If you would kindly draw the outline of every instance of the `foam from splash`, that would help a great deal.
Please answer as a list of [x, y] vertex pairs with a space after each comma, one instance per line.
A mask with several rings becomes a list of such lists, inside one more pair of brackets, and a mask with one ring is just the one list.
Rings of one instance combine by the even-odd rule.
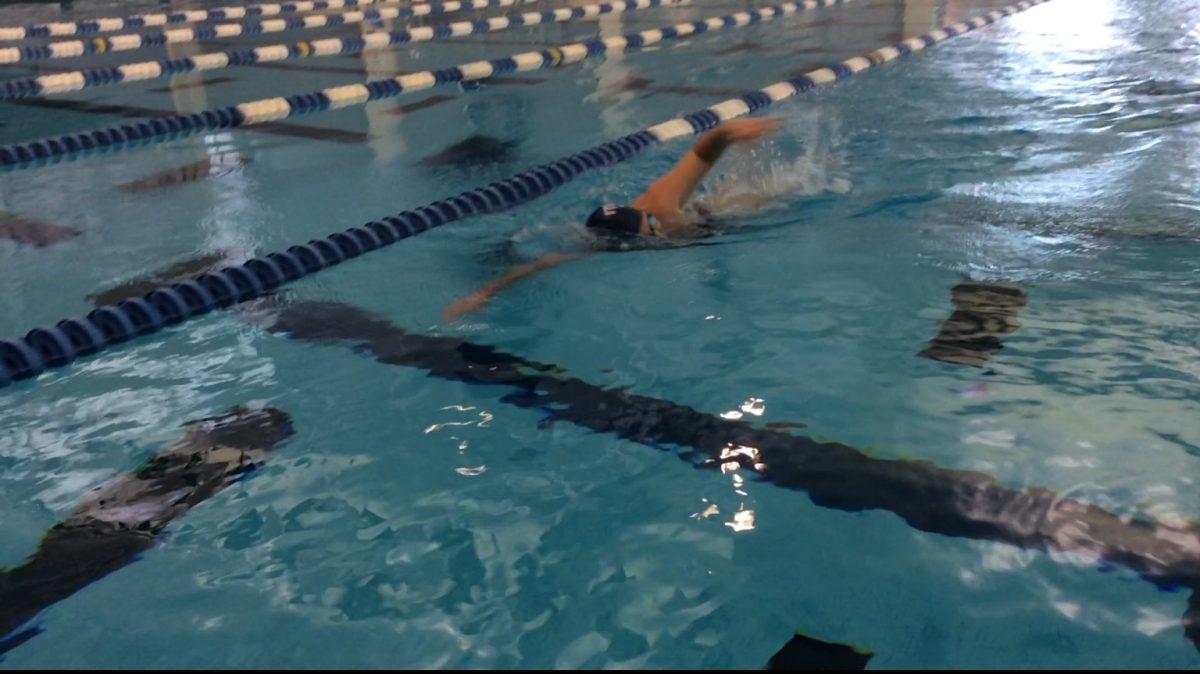
[[[846, 155], [836, 120], [826, 120], [819, 112], [814, 111], [789, 120], [777, 139], [758, 146], [730, 153], [722, 163], [720, 173], [695, 200], [695, 210], [717, 216], [732, 217], [749, 215], [770, 208], [779, 208], [796, 198], [831, 192], [841, 194], [849, 191], [852, 185], [846, 174]], [[789, 146], [797, 142], [801, 148], [798, 156]]]

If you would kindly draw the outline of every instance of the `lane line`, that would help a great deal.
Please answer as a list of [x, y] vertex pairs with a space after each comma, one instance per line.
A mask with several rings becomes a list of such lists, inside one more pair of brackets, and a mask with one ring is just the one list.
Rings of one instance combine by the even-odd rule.
[[[121, 65], [72, 71], [0, 82], [0, 101], [71, 92], [89, 88], [152, 80], [192, 72], [203, 72], [289, 60], [344, 55], [394, 48], [404, 45], [473, 34], [505, 31], [514, 27], [566, 22], [608, 14], [615, 14], [655, 7], [690, 4], [691, 0], [658, 0], [647, 2], [621, 0], [613, 3], [595, 3], [574, 8], [506, 15], [391, 31], [380, 31], [359, 36], [275, 44], [205, 53], [187, 57], [152, 60]], [[479, 0], [480, 2], [529, 3], [538, 0]]]
[[[78, 157], [93, 149], [126, 147], [132, 142], [138, 143], [182, 137], [196, 133], [250, 126], [297, 116], [356, 106], [442, 85], [485, 79], [495, 75], [573, 65], [589, 58], [641, 48], [664, 41], [730, 28], [742, 27], [803, 11], [845, 3], [851, 0], [804, 0], [774, 6], [606, 38], [596, 38], [544, 50], [524, 52], [507, 57], [414, 73], [362, 83], [331, 87], [311, 92], [251, 101], [232, 106], [131, 125], [125, 125], [0, 147], [0, 167], [16, 167], [44, 161], [57, 161]], [[569, 10], [556, 10], [552, 15], [568, 17], [581, 11], [596, 16], [605, 6], [616, 12], [634, 6], [641, 8], [657, 6], [675, 0], [633, 0], [633, 2], [597, 3]], [[531, 12], [523, 17], [542, 19], [542, 14]], [[506, 18], [500, 17], [489, 21], [504, 22]]]
[[163, 13], [146, 13], [122, 17], [107, 17], [66, 22], [51, 22], [21, 26], [0, 27], [0, 41], [11, 41], [47, 37], [63, 37], [82, 34], [97, 34], [122, 30], [187, 23], [193, 23], [320, 12], [331, 10], [360, 8], [398, 4], [407, 0], [316, 0], [281, 3], [260, 3], [243, 6], [232, 6], [220, 7], [209, 10], [200, 9]]
[[79, 231], [72, 227], [5, 211], [0, 211], [0, 239], [8, 240], [37, 247], [44, 247], [56, 244], [79, 235]]
[[0, 64], [8, 64], [76, 57], [95, 54], [130, 51], [172, 44], [183, 44], [210, 39], [309, 30], [375, 21], [382, 21], [435, 14], [447, 14], [465, 10], [505, 7], [517, 4], [528, 4], [539, 0], [450, 0], [437, 3], [422, 3], [400, 8], [386, 7], [375, 10], [356, 10], [320, 15], [310, 15], [285, 19], [271, 19], [246, 24], [232, 23], [183, 28], [54, 42], [43, 45], [0, 47]]
[[[115, 115], [124, 117], [143, 118], [151, 120], [159, 120], [176, 116], [176, 111], [154, 108], [62, 99], [23, 99], [9, 104], [45, 109], [62, 110], [92, 114]], [[248, 130], [275, 135], [350, 144], [366, 144], [375, 138], [367, 133], [309, 126], [291, 123], [276, 123], [257, 125]]]
[[0, 386], [32, 377], [142, 335], [148, 335], [207, 313], [264, 295], [278, 287], [445, 224], [482, 214], [505, 210], [540, 197], [590, 171], [629, 160], [650, 147], [713, 128], [722, 121], [749, 114], [790, 97], [845, 78], [982, 27], [1050, 0], [1026, 0], [965, 22], [959, 22], [843, 62], [758, 89], [679, 118], [673, 119], [503, 180], [413, 209], [280, 251], [149, 292], [144, 296], [97, 309], [85, 316], [65, 319], [52, 326], [33, 329], [22, 339], [0, 341]]

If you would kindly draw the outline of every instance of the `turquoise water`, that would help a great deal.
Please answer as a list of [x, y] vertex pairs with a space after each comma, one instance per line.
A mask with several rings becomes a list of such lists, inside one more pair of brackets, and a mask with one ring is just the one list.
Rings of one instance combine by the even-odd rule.
[[[442, 325], [442, 308], [518, 262], [563, 243], [597, 203], [631, 198], [685, 150], [679, 142], [585, 177], [520, 209], [454, 224], [294, 285], [286, 297], [354, 304], [414, 334], [458, 337], [562, 369], [583, 381], [752, 421], [807, 424], [784, 432], [846, 443], [882, 458], [909, 458], [988, 473], [1010, 488], [1043, 487], [1116, 513], [1170, 524], [1197, 520], [1200, 221], [1200, 6], [1193, 0], [1057, 0], [773, 109], [786, 127], [768, 146], [728, 158], [708, 188], [779, 192], [775, 208], [734, 218], [712, 245], [595, 256], [521, 283], [463, 324]], [[423, 369], [385, 365], [342, 346], [287, 339], [232, 311], [205, 318], [0, 392], [0, 565], [18, 566], [91, 486], [126, 473], [181, 436], [181, 424], [244, 403], [268, 404], [291, 414], [296, 433], [263, 469], [172, 523], [156, 549], [43, 612], [39, 635], [7, 653], [1, 666], [761, 667], [796, 631], [874, 652], [870, 667], [1197, 667], [1200, 657], [1179, 626], [1188, 597], [1082, 558], [918, 531], [887, 511], [836, 511], [742, 471], [697, 470], [668, 453], [505, 402], [504, 389], [429, 377]], [[464, 92], [454, 88], [292, 121], [351, 133], [336, 141], [248, 131], [216, 134], [0, 175], [0, 210], [76, 229], [79, 235], [46, 248], [0, 240], [0, 334], [12, 335], [89, 309], [87, 295], [199, 254], [242, 259], [447, 196], [783, 78], [1003, 4], [859, 2], [687, 40]], [[213, 74], [233, 80], [194, 87], [200, 76], [88, 91], [60, 98], [116, 106], [191, 111], [340, 84], [371, 78], [728, 13], [748, 5], [697, 1], [691, 6], [437, 42], [367, 56], [287, 62], [326, 71], [238, 68]], [[981, 369], [917, 357], [953, 310], [951, 289], [967, 278], [1020, 288], [1019, 326]], [[117, 123], [112, 112], [0, 106], [0, 143]], [[156, 188], [118, 187], [209, 158], [214, 176]], [[470, 161], [429, 159], [473, 135], [499, 141]], [[58, 16], [53, 5], [0, 8], [0, 25]], [[131, 14], [136, 6], [76, 2], [75, 16]], [[444, 95], [454, 97], [399, 116], [396, 107]]]

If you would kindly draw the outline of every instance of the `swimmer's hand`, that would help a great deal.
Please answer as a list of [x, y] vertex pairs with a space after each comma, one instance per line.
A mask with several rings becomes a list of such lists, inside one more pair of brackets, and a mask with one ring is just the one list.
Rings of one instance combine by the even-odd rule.
[[469, 314], [478, 312], [496, 295], [509, 286], [537, 272], [587, 256], [583, 254], [550, 254], [538, 260], [521, 266], [490, 282], [476, 292], [453, 303], [443, 311], [443, 319], [445, 323], [451, 323]]
[[756, 141], [782, 128], [782, 118], [763, 118], [761, 119], [743, 119], [726, 121], [719, 126], [718, 130], [729, 143], [748, 143]]
[[448, 306], [443, 312], [442, 316], [444, 323], [452, 323], [457, 321], [466, 315], [478, 312], [487, 304], [490, 299], [490, 295], [481, 290], [461, 299]]

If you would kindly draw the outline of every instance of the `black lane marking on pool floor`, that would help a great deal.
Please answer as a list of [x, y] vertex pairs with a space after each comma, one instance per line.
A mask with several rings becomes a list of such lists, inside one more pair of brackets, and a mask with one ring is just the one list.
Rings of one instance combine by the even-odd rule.
[[118, 285], [89, 294], [86, 299], [96, 305], [112, 305], [124, 300], [140, 298], [154, 289], [189, 280], [200, 274], [212, 271], [233, 263], [234, 252], [222, 250], [175, 263], [142, 276], [123, 282]]
[[503, 140], [484, 134], [474, 134], [418, 161], [418, 165], [428, 167], [442, 167], [446, 166], [469, 167], [512, 162], [515, 149], [519, 143], [515, 141]]
[[1161, 439], [1178, 447], [1188, 454], [1195, 457], [1200, 457], [1200, 444], [1189, 442], [1182, 438], [1179, 434], [1166, 433], [1150, 428], [1145, 429], [1157, 436]]
[[495, 46], [530, 47], [539, 49], [556, 48], [562, 45], [561, 41], [546, 40], [508, 39], [501, 37], [484, 37], [480, 35], [467, 35], [441, 40], [434, 40], [415, 44], [451, 44], [464, 45], [477, 44]]
[[546, 78], [534, 76], [514, 76], [506, 74], [502, 76], [490, 77], [477, 80], [473, 80], [470, 82], [486, 85], [504, 85], [527, 86], [534, 86], [539, 85], [545, 82]]
[[[624, 81], [613, 84], [610, 90], [616, 92], [644, 92], [652, 94], [668, 94], [690, 96], [723, 97], [735, 96], [745, 92], [741, 89], [712, 86], [658, 84], [654, 80], [635, 74], [627, 77]], [[610, 93], [607, 89], [605, 93]]]
[[[153, 118], [177, 115], [178, 111], [143, 107], [64, 99], [29, 98], [5, 101], [5, 104], [54, 110], [64, 110], [91, 114], [112, 115], [133, 118]], [[278, 122], [269, 122], [238, 127], [238, 131], [247, 131], [347, 144], [365, 144], [373, 140], [373, 136], [366, 133]]]
[[756, 53], [766, 52], [768, 48], [757, 42], [752, 42], [748, 40], [744, 40], [710, 53], [719, 56], [725, 56], [737, 54]]
[[768, 662], [766, 669], [773, 671], [857, 671], [865, 669], [874, 654], [869, 652], [863, 652], [851, 646], [810, 637], [797, 632], [782, 649], [772, 656]]
[[428, 98], [419, 101], [403, 104], [393, 109], [387, 111], [388, 114], [399, 115], [405, 115], [433, 107], [458, 98], [454, 95], [441, 94], [437, 94]]
[[[250, 67], [259, 69], [298, 72], [345, 74], [363, 76], [367, 75], [366, 69], [362, 67], [346, 66], [320, 65], [300, 63], [268, 62], [254, 63]], [[392, 77], [404, 74], [398, 71], [393, 74], [379, 73], [380, 77]]]
[[434, 378], [512, 389], [499, 400], [515, 406], [546, 411], [546, 424], [562, 421], [673, 453], [698, 468], [715, 469], [733, 462], [768, 483], [806, 493], [817, 506], [851, 512], [878, 510], [892, 512], [916, 530], [952, 537], [1008, 544], [1028, 550], [1072, 552], [1128, 569], [1166, 592], [1183, 587], [1192, 590], [1183, 619], [1185, 634], [1200, 649], [1200, 533], [1195, 525], [1173, 527], [1115, 514], [1040, 487], [1011, 490], [986, 473], [941, 467], [929, 461], [875, 458], [851, 446], [752, 426], [742, 421], [724, 419], [666, 400], [599, 387], [579, 379], [554, 375], [564, 370], [450, 337], [412, 334], [357, 307], [331, 302], [308, 301], [282, 305], [260, 319], [269, 331], [307, 342], [345, 345], [380, 362], [423, 370]]
[[1020, 327], [1019, 312], [1028, 302], [1026, 295], [1017, 287], [1010, 284], [967, 281], [954, 286], [951, 292], [955, 310], [939, 327], [937, 334], [918, 355], [944, 363], [981, 368], [998, 352], [1004, 348], [1001, 338], [1013, 333]]
[[0, 65], [0, 71], [9, 70], [9, 71], [22, 70], [26, 70], [37, 73], [55, 73], [72, 72], [78, 70], [78, 66], [68, 66], [51, 63], [41, 62], [19, 62], [21, 63], [5, 64]]
[[270, 458], [276, 447], [294, 433], [288, 414], [273, 408], [254, 409], [238, 406], [219, 416], [185, 424], [185, 438], [155, 454], [137, 470], [89, 491], [75, 512], [46, 532], [35, 553], [18, 567], [0, 572], [0, 655], [20, 645], [40, 632], [38, 626], [26, 627], [41, 611], [133, 562], [155, 545], [158, 536], [170, 522], [254, 471]]
[[[186, 165], [162, 171], [118, 185], [117, 189], [130, 194], [147, 194], [190, 183], [222, 176], [235, 172], [252, 161], [247, 157], [226, 154], [215, 156]], [[453, 95], [438, 94], [422, 100], [402, 105], [387, 111], [388, 114], [405, 115], [433, 107], [458, 98]], [[437, 157], [426, 158], [434, 164], [446, 164]], [[479, 164], [482, 159], [474, 162]]]
[[81, 233], [77, 230], [71, 227], [0, 210], [0, 239], [5, 239], [38, 247], [46, 247], [74, 237]]
[[178, 91], [200, 88], [205, 88], [222, 84], [237, 81], [234, 77], [220, 76], [189, 83], [171, 84], [164, 86], [147, 89], [148, 92], [168, 94]]
[[137, 179], [117, 185], [117, 189], [129, 194], [147, 194], [182, 185], [231, 174], [252, 161], [236, 153], [223, 153], [210, 156], [196, 162], [165, 170]]

